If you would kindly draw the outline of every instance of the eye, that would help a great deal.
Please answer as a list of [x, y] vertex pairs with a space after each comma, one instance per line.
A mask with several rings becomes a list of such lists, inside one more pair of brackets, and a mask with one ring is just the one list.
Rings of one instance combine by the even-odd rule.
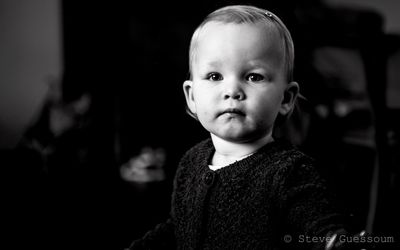
[[264, 76], [263, 76], [260, 74], [255, 73], [251, 73], [246, 76], [246, 80], [252, 82], [256, 82], [263, 81], [265, 79]]
[[219, 81], [223, 80], [223, 78], [221, 74], [213, 72], [214, 73], [211, 73], [207, 75], [207, 79], [211, 81]]

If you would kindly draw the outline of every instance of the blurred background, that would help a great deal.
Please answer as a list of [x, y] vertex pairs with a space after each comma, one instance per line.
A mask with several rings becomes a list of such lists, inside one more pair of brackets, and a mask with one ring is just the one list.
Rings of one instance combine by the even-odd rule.
[[191, 34], [207, 13], [226, 4], [251, 4], [268, 9], [282, 18], [292, 33], [296, 52], [295, 76], [306, 99], [300, 101], [299, 108], [285, 126], [276, 131], [276, 136], [286, 137], [320, 162], [318, 168], [332, 188], [355, 230], [391, 235], [399, 232], [400, 113], [400, 2], [395, 0], [270, 0], [238, 1], [212, 0], [181, 3], [176, 1], [89, 1], [44, 0], [0, 0], [0, 162], [5, 194], [3, 215], [7, 231], [6, 239], [16, 246], [70, 249], [121, 249], [168, 216], [173, 177], [180, 157], [189, 147], [208, 136], [199, 124], [186, 114], [182, 85], [188, 74], [188, 50]]

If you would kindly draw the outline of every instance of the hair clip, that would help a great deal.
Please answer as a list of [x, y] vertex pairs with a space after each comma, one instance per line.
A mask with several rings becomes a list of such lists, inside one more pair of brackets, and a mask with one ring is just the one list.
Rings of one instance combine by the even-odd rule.
[[268, 18], [273, 19], [274, 19], [273, 15], [269, 12], [265, 12], [265, 14]]

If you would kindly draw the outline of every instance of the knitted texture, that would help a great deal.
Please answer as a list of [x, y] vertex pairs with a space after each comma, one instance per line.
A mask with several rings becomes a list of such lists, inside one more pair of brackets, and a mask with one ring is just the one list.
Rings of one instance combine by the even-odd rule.
[[[177, 249], [257, 249], [308, 248], [323, 249], [325, 242], [313, 242], [314, 245], [301, 242], [302, 237], [326, 236], [330, 232], [342, 227], [341, 218], [333, 209], [323, 181], [319, 176], [314, 168], [312, 159], [308, 157], [289, 144], [278, 140], [266, 145], [250, 156], [216, 171], [210, 170], [208, 166], [215, 151], [211, 140], [207, 139], [194, 147], [183, 156], [176, 174], [172, 198], [171, 219], [169, 223], [174, 226], [162, 227], [173, 230], [161, 237], [154, 237], [161, 234], [156, 232], [151, 233], [153, 237], [144, 238], [140, 242], [161, 240], [166, 235], [174, 236], [175, 240], [169, 239]], [[284, 242], [284, 235], [289, 235], [293, 238], [291, 244]]]

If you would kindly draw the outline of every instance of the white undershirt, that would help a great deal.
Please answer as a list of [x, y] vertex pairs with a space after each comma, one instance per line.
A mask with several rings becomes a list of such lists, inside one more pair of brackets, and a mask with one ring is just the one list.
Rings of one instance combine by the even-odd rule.
[[[210, 170], [217, 171], [215, 170], [221, 169], [232, 164], [232, 163], [229, 164], [220, 166], [214, 165], [209, 164], [208, 167], [209, 165]], [[234, 161], [236, 162], [244, 159], [252, 155], [254, 153], [250, 153], [252, 154], [245, 155]]]

